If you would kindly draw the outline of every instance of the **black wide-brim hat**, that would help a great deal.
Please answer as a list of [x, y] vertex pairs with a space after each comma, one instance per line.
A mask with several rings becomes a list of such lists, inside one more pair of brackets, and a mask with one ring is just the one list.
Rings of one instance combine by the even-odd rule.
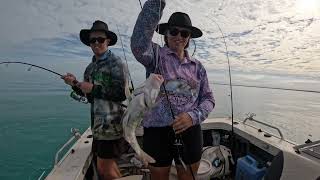
[[110, 39], [110, 43], [107, 45], [110, 46], [115, 45], [117, 41], [117, 35], [113, 32], [108, 30], [108, 25], [102, 21], [98, 20], [94, 22], [91, 28], [92, 29], [82, 29], [80, 32], [80, 38], [81, 42], [88, 46], [90, 46], [89, 37], [90, 33], [94, 31], [102, 31], [106, 33], [107, 39]]
[[159, 34], [166, 35], [166, 31], [171, 27], [173, 26], [182, 27], [190, 30], [191, 32], [191, 38], [197, 38], [202, 36], [202, 31], [196, 27], [192, 26], [191, 20], [187, 13], [179, 12], [174, 12], [170, 17], [168, 21], [168, 23], [165, 23], [159, 24], [156, 30]]

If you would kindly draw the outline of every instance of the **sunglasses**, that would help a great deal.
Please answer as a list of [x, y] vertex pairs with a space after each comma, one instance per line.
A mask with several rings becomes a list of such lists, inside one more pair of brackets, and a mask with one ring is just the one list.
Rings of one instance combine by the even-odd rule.
[[191, 32], [187, 30], [180, 30], [176, 28], [170, 28], [169, 30], [169, 34], [172, 36], [177, 36], [180, 32], [181, 37], [186, 38], [190, 36]]
[[91, 38], [89, 41], [90, 44], [94, 44], [97, 40], [98, 42], [99, 43], [104, 43], [107, 38], [101, 37], [97, 37], [95, 38]]

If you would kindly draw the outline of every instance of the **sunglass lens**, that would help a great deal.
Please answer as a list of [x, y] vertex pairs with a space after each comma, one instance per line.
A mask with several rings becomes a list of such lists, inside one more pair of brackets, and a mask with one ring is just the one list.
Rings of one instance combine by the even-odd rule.
[[107, 38], [98, 37], [97, 40], [99, 43], [104, 43], [104, 42], [106, 39]]
[[107, 38], [100, 37], [96, 37], [98, 38], [91, 38], [89, 41], [89, 43], [93, 44], [94, 43], [97, 41], [99, 42], [97, 43], [104, 43], [106, 39]]
[[180, 31], [181, 36], [185, 38], [187, 38], [190, 34], [190, 32], [185, 30], [181, 30], [183, 31]]
[[178, 29], [174, 28], [169, 30], [170, 35], [175, 36], [176, 36], [180, 33], [183, 38], [187, 38], [190, 34], [190, 32], [186, 30], [181, 30], [181, 31]]

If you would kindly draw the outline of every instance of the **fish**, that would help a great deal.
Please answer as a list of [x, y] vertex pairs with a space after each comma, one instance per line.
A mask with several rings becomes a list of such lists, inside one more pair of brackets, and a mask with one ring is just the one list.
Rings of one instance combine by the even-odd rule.
[[139, 87], [135, 89], [129, 99], [129, 103], [125, 112], [122, 119], [123, 134], [124, 138], [130, 145], [133, 149], [137, 155], [138, 159], [142, 161], [146, 167], [149, 163], [155, 163], [156, 161], [152, 157], [142, 150], [136, 139], [136, 130], [140, 125], [144, 117], [145, 113], [149, 111], [155, 104], [160, 91], [161, 84], [165, 81], [162, 75], [152, 73]]

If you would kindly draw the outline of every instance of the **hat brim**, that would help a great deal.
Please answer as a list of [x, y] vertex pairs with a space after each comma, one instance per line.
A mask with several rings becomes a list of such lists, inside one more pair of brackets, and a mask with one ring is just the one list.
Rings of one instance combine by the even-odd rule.
[[107, 39], [110, 39], [110, 44], [109, 42], [108, 46], [112, 46], [116, 44], [117, 40], [117, 35], [113, 32], [112, 31], [98, 30], [82, 29], [80, 32], [80, 39], [82, 43], [88, 46], [90, 46], [89, 37], [90, 33], [94, 31], [102, 31], [106, 33]]
[[164, 35], [166, 35], [166, 30], [167, 32], [168, 28], [173, 26], [182, 27], [190, 30], [191, 32], [191, 38], [198, 38], [202, 36], [203, 34], [201, 30], [195, 27], [191, 26], [184, 26], [172, 24], [167, 23], [163, 23], [158, 25], [156, 30], [159, 34]]

